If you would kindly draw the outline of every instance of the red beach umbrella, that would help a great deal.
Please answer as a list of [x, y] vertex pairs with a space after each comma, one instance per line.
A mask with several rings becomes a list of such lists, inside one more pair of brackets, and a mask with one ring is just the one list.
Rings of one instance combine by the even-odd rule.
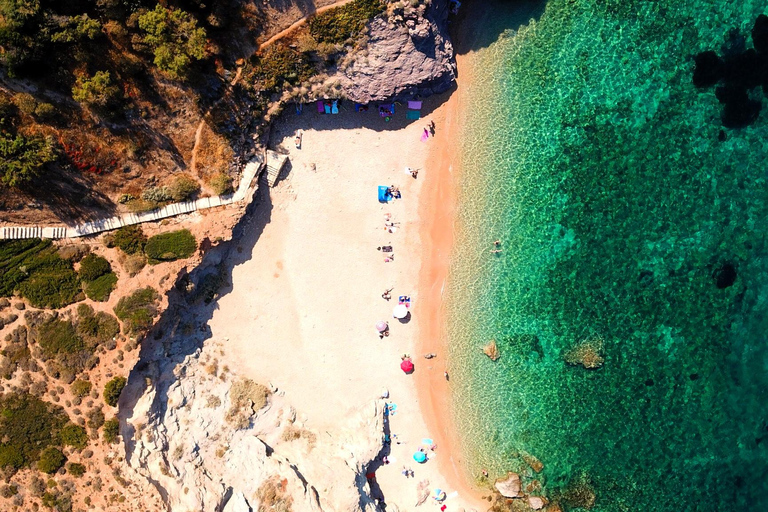
[[403, 371], [407, 374], [413, 373], [414, 369], [414, 365], [411, 359], [406, 359], [404, 360], [403, 360], [400, 366]]

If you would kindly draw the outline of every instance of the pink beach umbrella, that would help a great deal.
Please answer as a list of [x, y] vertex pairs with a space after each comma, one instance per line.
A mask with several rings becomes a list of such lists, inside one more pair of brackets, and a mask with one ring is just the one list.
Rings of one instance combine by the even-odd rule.
[[411, 359], [407, 359], [403, 360], [400, 366], [402, 370], [404, 373], [409, 374], [413, 372], [414, 370], [414, 365]]
[[383, 321], [379, 321], [376, 325], [376, 328], [378, 332], [383, 332], [387, 330], [388, 329], [388, 325], [387, 322]]

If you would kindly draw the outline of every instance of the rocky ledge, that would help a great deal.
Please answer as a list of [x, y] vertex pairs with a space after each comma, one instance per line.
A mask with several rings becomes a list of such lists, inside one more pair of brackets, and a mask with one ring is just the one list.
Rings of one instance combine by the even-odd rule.
[[449, 9], [447, 0], [434, 0], [412, 8], [395, 9], [388, 17], [377, 18], [371, 23], [367, 47], [354, 52], [330, 80], [338, 80], [345, 97], [357, 102], [366, 103], [391, 99], [407, 99], [417, 95], [427, 95], [445, 92], [452, 86], [456, 78], [456, 66], [453, 46], [448, 35], [448, 23]]

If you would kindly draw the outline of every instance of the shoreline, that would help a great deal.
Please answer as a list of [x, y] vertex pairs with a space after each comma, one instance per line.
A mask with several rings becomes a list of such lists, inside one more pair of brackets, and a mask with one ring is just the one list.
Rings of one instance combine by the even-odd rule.
[[[463, 463], [464, 456], [452, 412], [450, 372], [445, 327], [445, 305], [443, 301], [444, 288], [450, 270], [457, 216], [458, 186], [462, 170], [460, 146], [453, 141], [460, 141], [461, 131], [460, 122], [463, 88], [457, 81], [457, 87], [445, 103], [440, 106], [436, 134], [428, 155], [429, 168], [425, 182], [425, 200], [419, 210], [420, 225], [420, 237], [422, 241], [422, 261], [418, 286], [419, 294], [429, 306], [419, 322], [418, 356], [434, 351], [438, 356], [428, 372], [416, 372], [416, 385], [422, 417], [442, 453], [448, 453], [450, 457], [440, 459], [438, 463], [442, 475], [453, 487], [462, 491], [463, 498], [482, 508], [488, 505], [481, 502], [483, 493]], [[457, 55], [457, 63], [465, 80], [469, 71], [460, 65], [468, 58]], [[447, 383], [441, 370], [450, 373]]]

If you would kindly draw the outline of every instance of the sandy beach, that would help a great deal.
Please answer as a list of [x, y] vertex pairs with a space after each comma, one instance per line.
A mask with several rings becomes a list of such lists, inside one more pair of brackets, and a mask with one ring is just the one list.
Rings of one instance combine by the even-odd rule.
[[[416, 482], [428, 478], [431, 487], [459, 493], [446, 501], [447, 510], [480, 508], [476, 494], [464, 483], [451, 440], [446, 396], [451, 385], [445, 378], [446, 362], [439, 346], [440, 289], [447, 270], [453, 217], [453, 158], [449, 143], [456, 99], [443, 97], [425, 100], [422, 119], [406, 125], [403, 105], [389, 124], [374, 111], [356, 113], [351, 103], [344, 104], [340, 115], [324, 115], [305, 111], [303, 115], [286, 114], [273, 127], [272, 138], [278, 151], [289, 154], [290, 168], [256, 210], [243, 245], [242, 262], [233, 269], [231, 292], [221, 298], [210, 324], [214, 336], [225, 340], [226, 359], [237, 373], [277, 387], [294, 407], [305, 425], [319, 432], [332, 429], [339, 419], [387, 390], [397, 409], [390, 419], [392, 438], [390, 461], [375, 474], [386, 501], [405, 506], [415, 500]], [[424, 439], [433, 439], [437, 445], [435, 456], [425, 464], [416, 464], [411, 457]], [[406, 323], [393, 318], [392, 311], [400, 295], [411, 296], [411, 317]], [[383, 205], [377, 201], [378, 185], [395, 185], [402, 191], [402, 198]], [[416, 372], [407, 376], [400, 368], [402, 354], [412, 355]], [[389, 322], [390, 336], [380, 339], [374, 326], [381, 320]], [[421, 134], [430, 121], [435, 121], [436, 135], [422, 143]], [[392, 245], [394, 261], [387, 262], [377, 246]], [[401, 474], [404, 464], [414, 470], [416, 478], [408, 479]], [[294, 146], [296, 130], [303, 129], [301, 150]], [[394, 234], [385, 229], [385, 214], [396, 224]], [[392, 301], [383, 300], [382, 292], [391, 287]], [[406, 166], [419, 171], [416, 179], [405, 172]], [[438, 357], [428, 360], [422, 355], [435, 351]]]

